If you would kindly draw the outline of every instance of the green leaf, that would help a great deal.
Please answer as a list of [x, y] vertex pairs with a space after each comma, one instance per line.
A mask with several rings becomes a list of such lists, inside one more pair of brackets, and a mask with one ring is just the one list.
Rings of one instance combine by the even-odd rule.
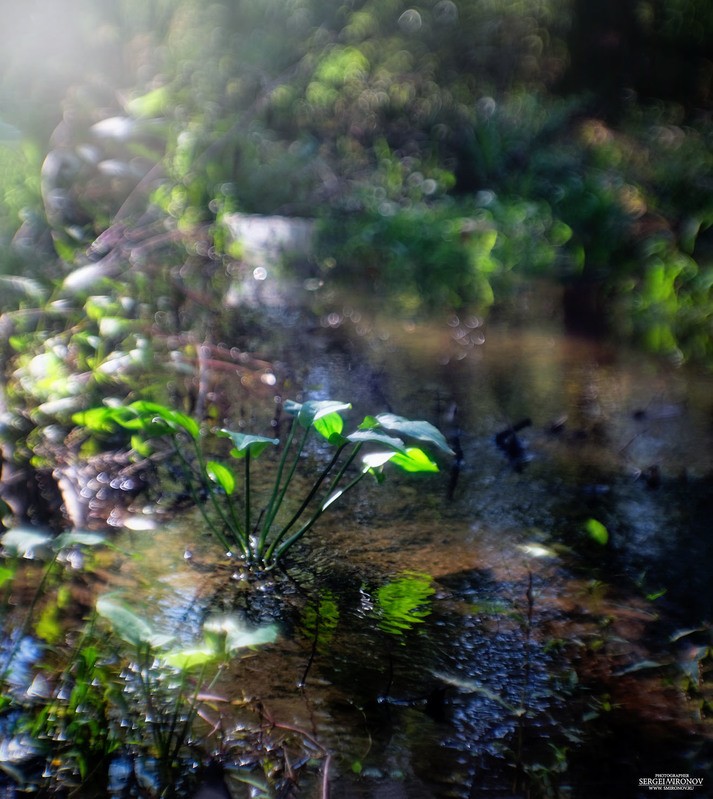
[[35, 626], [35, 632], [38, 637], [50, 644], [56, 643], [61, 637], [62, 631], [58, 609], [56, 605], [50, 604], [44, 608]]
[[139, 400], [128, 406], [143, 418], [148, 416], [154, 419], [160, 419], [174, 429], [181, 428], [191, 436], [194, 440], [198, 440], [200, 433], [200, 428], [197, 422], [192, 418], [180, 412], [157, 403]]
[[405, 453], [395, 453], [390, 462], [411, 473], [426, 472], [434, 473], [439, 471], [437, 464], [432, 460], [428, 456], [424, 451], [419, 448], [408, 448]]
[[304, 428], [308, 428], [313, 425], [317, 421], [330, 414], [351, 409], [351, 404], [337, 401], [327, 400], [322, 401], [309, 401], [302, 404], [299, 408], [297, 416], [299, 424]]
[[163, 115], [171, 106], [171, 97], [168, 86], [162, 86], [151, 90], [145, 94], [131, 99], [127, 104], [127, 110], [133, 115], [144, 118], [159, 117]]
[[[112, 433], [119, 427], [129, 430], [139, 432], [146, 436], [156, 437], [165, 435], [174, 431], [176, 422], [181, 421], [183, 427], [192, 426], [197, 430], [197, 424], [189, 417], [156, 404], [139, 401], [128, 406], [110, 407], [96, 407], [73, 414], [72, 419], [74, 423], [91, 432], [98, 433]], [[190, 435], [196, 437], [193, 432], [189, 430]], [[182, 417], [178, 421], [175, 417]], [[161, 412], [156, 411], [161, 408]]]
[[143, 458], [147, 458], [151, 455], [153, 450], [150, 444], [137, 434], [131, 435], [131, 446], [134, 451]]
[[179, 650], [168, 653], [162, 659], [165, 663], [171, 667], [182, 671], [186, 671], [197, 666], [202, 666], [216, 659], [216, 653], [206, 648], [188, 648], [190, 649]]
[[373, 443], [386, 446], [396, 451], [406, 453], [406, 448], [404, 442], [400, 439], [390, 436], [378, 431], [369, 429], [360, 429], [347, 436], [348, 440], [354, 443]]
[[666, 595], [668, 589], [662, 589], [657, 591], [652, 592], [646, 595], [646, 599], [652, 602], [657, 600], [661, 598]]
[[72, 421], [79, 426], [91, 432], [113, 432], [116, 428], [116, 409], [105, 407], [96, 407], [73, 414]]
[[49, 554], [52, 537], [49, 533], [43, 533], [28, 527], [17, 527], [9, 530], [0, 539], [5, 550], [12, 554], [27, 558], [45, 557]]
[[367, 415], [363, 420], [359, 426], [358, 430], [367, 430], [377, 428], [379, 425], [377, 418], [371, 415]]
[[93, 321], [97, 321], [109, 315], [117, 315], [121, 309], [120, 303], [109, 295], [94, 295], [87, 298], [84, 305], [84, 309], [87, 317]]
[[231, 615], [221, 615], [208, 620], [204, 626], [204, 632], [207, 644], [217, 655], [228, 655], [239, 649], [270, 643], [276, 640], [278, 632], [276, 625], [269, 625], [252, 629], [246, 628], [239, 617]]
[[333, 437], [339, 436], [340, 438], [345, 423], [339, 413], [331, 412], [314, 420], [314, 427], [316, 431], [331, 443], [333, 441], [340, 443], [342, 439]]
[[249, 452], [252, 458], [257, 458], [270, 445], [279, 445], [279, 439], [247, 434], [231, 431], [227, 429], [220, 429], [216, 433], [221, 436], [228, 437], [234, 445], [234, 449], [229, 453], [236, 458], [243, 458]]
[[415, 421], [409, 420], [391, 413], [379, 414], [376, 418], [380, 426], [388, 430], [393, 430], [400, 434], [421, 440], [432, 444], [445, 453], [450, 455], [454, 454], [442, 433], [434, 426], [428, 422], [424, 421]]
[[603, 546], [607, 544], [609, 539], [609, 534], [607, 528], [600, 522], [594, 518], [590, 518], [585, 523], [585, 530], [592, 539]]
[[206, 464], [206, 473], [210, 480], [217, 484], [224, 490], [227, 495], [231, 495], [234, 491], [236, 486], [236, 480], [232, 472], [221, 463], [214, 461], [208, 461]]
[[128, 643], [138, 647], [146, 644], [156, 647], [165, 645], [173, 637], [155, 632], [149, 624], [138, 616], [124, 604], [108, 593], [99, 597], [96, 604], [97, 613], [108, 621], [116, 634]]
[[105, 543], [105, 537], [96, 533], [80, 531], [75, 530], [58, 535], [52, 542], [52, 548], [56, 551], [73, 546], [96, 546]]
[[11, 348], [18, 352], [26, 352], [33, 343], [28, 335], [10, 335], [7, 342], [10, 344]]

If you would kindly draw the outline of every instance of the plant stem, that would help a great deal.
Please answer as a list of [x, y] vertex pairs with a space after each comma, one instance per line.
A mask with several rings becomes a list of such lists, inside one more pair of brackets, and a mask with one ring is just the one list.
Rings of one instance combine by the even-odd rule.
[[59, 550], [54, 553], [52, 558], [44, 569], [42, 576], [31, 601], [22, 624], [16, 634], [16, 638], [10, 650], [0, 673], [0, 685], [4, 683], [24, 637], [30, 625], [35, 608], [43, 592], [52, 570], [59, 556]]
[[[321, 514], [324, 509], [323, 504], [318, 510], [316, 515], [308, 522], [308, 526], [300, 529], [297, 534], [288, 540], [287, 544], [283, 546], [279, 546], [287, 532], [292, 525], [297, 519], [295, 518], [285, 527], [279, 533], [271, 544], [264, 559], [266, 564], [270, 564], [270, 561], [274, 558], [275, 562], [279, 559], [279, 555], [292, 545], [288, 542], [294, 543], [293, 539], [298, 540], [308, 530]], [[327, 498], [333, 493], [347, 469], [353, 461], [358, 453], [362, 445], [358, 442], [332, 481], [327, 491]], [[324, 479], [341, 451], [341, 446], [339, 450], [335, 455], [320, 479], [320, 481]], [[298, 514], [299, 516], [305, 508], [301, 508]], [[345, 491], [351, 486], [350, 484]], [[279, 552], [275, 555], [276, 550]]]
[[[273, 560], [276, 564], [284, 553], [296, 543], [303, 536], [304, 536], [325, 511], [332, 503], [330, 501], [329, 505], [322, 504], [315, 512], [309, 520], [295, 533], [278, 547], [276, 543], [271, 547], [266, 556], [266, 561]], [[345, 494], [359, 483], [368, 473], [368, 469], [364, 469], [341, 490], [339, 497]], [[338, 482], [335, 480], [334, 485]]]
[[[231, 545], [229, 541], [222, 531], [215, 525], [213, 521], [206, 512], [202, 502], [196, 491], [192, 468], [178, 444], [177, 436], [171, 436], [175, 451], [184, 470], [190, 493], [194, 503], [197, 507], [205, 522], [227, 552], [231, 551]], [[240, 546], [244, 554], [247, 554], [244, 547]], [[198, 446], [196, 442], [195, 447], [198, 452]], [[208, 489], [210, 495], [210, 487]]]
[[245, 520], [244, 524], [245, 528], [246, 543], [249, 548], [249, 540], [251, 525], [251, 511], [250, 480], [250, 448], [248, 447], [245, 454], [244, 475], [244, 502]]
[[145, 646], [141, 644], [137, 645], [137, 670], [140, 683], [146, 705], [147, 713], [152, 734], [160, 758], [163, 758], [165, 751], [165, 742], [161, 728], [161, 719], [157, 716], [157, 712], [153, 701], [150, 670], [151, 664], [150, 660], [152, 651], [150, 643], [146, 643]]
[[280, 487], [282, 476], [288, 455], [298, 424], [298, 420], [295, 416], [279, 464], [272, 493], [265, 512], [265, 517], [255, 553], [257, 559], [261, 559], [271, 526], [284, 498], [287, 487], [293, 476], [310, 428], [306, 430], [287, 479], [280, 493]]
[[324, 469], [300, 507], [286, 525], [282, 529], [278, 537], [278, 543], [298, 520], [314, 497], [324, 481], [333, 468], [346, 445], [341, 445], [336, 451], [329, 463]]
[[[198, 462], [199, 471], [203, 485], [208, 494], [213, 507], [226, 529], [232, 532], [233, 544], [237, 544], [242, 551], [243, 555], [247, 556], [249, 545], [246, 533], [242, 531], [233, 503], [229, 502], [232, 524], [218, 500], [217, 492], [210, 480], [206, 478], [207, 473], [205, 460], [197, 441], [194, 441], [194, 448]], [[218, 534], [222, 542], [228, 542], [227, 537], [222, 532]], [[228, 543], [227, 550], [231, 550], [232, 546]], [[217, 528], [212, 524], [212, 529], [217, 532]]]
[[[170, 761], [178, 754], [185, 734], [175, 735], [184, 701], [187, 672], [182, 669], [181, 674], [180, 684], [175, 692], [175, 700], [169, 728], [166, 738], [166, 750], [165, 755], [168, 762], [166, 765], [170, 766]], [[175, 745], [171, 744], [175, 736]]]
[[[173, 757], [177, 758], [186, 739], [189, 735], [194, 722], [197, 711], [199, 694], [201, 693], [201, 686], [204, 679], [208, 664], [204, 663], [201, 667], [200, 673], [195, 683], [195, 688], [192, 695], [180, 734], [176, 736], [175, 746], [173, 752]], [[185, 694], [183, 690], [185, 683], [185, 677], [181, 683], [182, 693], [182, 700], [185, 701]], [[218, 671], [211, 682], [211, 686], [217, 681]]]

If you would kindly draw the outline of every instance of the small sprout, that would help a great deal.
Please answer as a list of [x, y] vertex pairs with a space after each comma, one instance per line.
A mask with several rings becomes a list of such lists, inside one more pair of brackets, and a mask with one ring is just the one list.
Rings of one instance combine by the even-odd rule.
[[607, 545], [609, 538], [609, 534], [607, 528], [600, 522], [594, 518], [590, 518], [585, 523], [585, 530], [594, 541], [603, 546]]

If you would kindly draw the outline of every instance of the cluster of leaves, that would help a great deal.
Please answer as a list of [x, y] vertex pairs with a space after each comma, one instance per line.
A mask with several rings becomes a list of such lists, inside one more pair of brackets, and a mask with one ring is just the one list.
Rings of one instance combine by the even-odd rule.
[[[194, 757], [189, 747], [200, 747], [200, 733], [195, 729], [198, 715], [207, 695], [213, 702], [221, 699], [210, 694], [220, 674], [220, 667], [244, 651], [275, 641], [277, 629], [272, 625], [249, 629], [233, 615], [209, 616], [204, 625], [202, 639], [180, 646], [174, 634], [157, 629], [152, 621], [139, 614], [120, 594], [105, 593], [98, 598], [86, 624], [78, 630], [66, 629], [76, 611], [68, 597], [69, 578], [78, 569], [91, 572], [92, 555], [104, 542], [103, 536], [81, 532], [67, 533], [55, 538], [31, 529], [15, 528], [2, 537], [3, 564], [0, 573], [1, 600], [0, 615], [7, 643], [0, 653], [0, 705], [6, 721], [5, 732], [16, 737], [19, 748], [47, 761], [43, 776], [25, 771], [21, 764], [7, 764], [6, 773], [21, 785], [38, 787], [37, 781], [107, 793], [111, 760], [120, 757], [139, 760], [156, 773], [153, 789], [157, 795], [167, 795], [182, 783]], [[19, 599], [27, 558], [44, 563], [31, 600], [21, 612], [13, 608]]]
[[[79, 610], [69, 588], [80, 572], [87, 577], [100, 565], [106, 541], [101, 535], [77, 531], [56, 537], [27, 528], [16, 528], [3, 534], [0, 576], [0, 618], [7, 642], [0, 651], [0, 711], [4, 734], [27, 756], [3, 764], [5, 775], [30, 792], [44, 789], [64, 791], [79, 786], [98, 795], [108, 792], [110, 783], [130, 794], [134, 780], [146, 795], [172, 796], [187, 791], [196, 757], [214, 755], [215, 745], [204, 738], [206, 728], [215, 736], [214, 716], [223, 702], [218, 681], [229, 663], [233, 671], [241, 653], [273, 642], [279, 634], [274, 623], [250, 629], [234, 614], [209, 614], [196, 641], [162, 625], [120, 592], [103, 593], [81, 614], [89, 617], [77, 630], [71, 625]], [[431, 614], [434, 591], [430, 575], [406, 571], [381, 584], [373, 593], [373, 617], [378, 628], [398, 642]], [[320, 595], [318, 607], [306, 606], [302, 623], [303, 633], [314, 640], [315, 654], [327, 646], [339, 622], [340, 612], [336, 597], [328, 591]], [[255, 756], [267, 772], [275, 771], [276, 744], [260, 733], [261, 743], [224, 730], [220, 745], [226, 761], [238, 760], [245, 766]], [[272, 777], [260, 778], [259, 768], [230, 769], [232, 778], [251, 785], [257, 796], [272, 796]], [[286, 727], [312, 754], [319, 745], [295, 727]], [[112, 773], [112, 764], [121, 765], [122, 778]], [[19, 601], [27, 589], [33, 592], [30, 601]], [[270, 727], [279, 732], [280, 724], [270, 719]]]
[[568, 225], [554, 218], [548, 204], [537, 200], [504, 199], [491, 192], [481, 192], [471, 202], [443, 203], [433, 207], [419, 206], [386, 212], [370, 211], [356, 218], [346, 215], [325, 224], [319, 251], [326, 270], [334, 268], [333, 261], [338, 262], [337, 278], [354, 281], [366, 273], [378, 296], [384, 296], [407, 312], [447, 307], [476, 306], [484, 310], [506, 297], [514, 280], [525, 275], [552, 275], [568, 258], [566, 244], [573, 234]]
[[[568, 0], [547, 0], [524, 12], [521, 3], [503, 0], [481, 3], [428, 0], [412, 7], [401, 1], [336, 6], [326, 0], [271, 0], [261, 3], [156, 2], [149, 10], [134, 0], [92, 3], [77, 3], [82, 24], [58, 39], [62, 68], [47, 86], [27, 64], [42, 31], [7, 20], [19, 39], [7, 45], [12, 68], [0, 87], [8, 117], [0, 155], [2, 187], [1, 237], [8, 242], [18, 213], [28, 222], [41, 215], [38, 138], [44, 148], [57, 112], [46, 103], [24, 101], [42, 96], [48, 85], [66, 98], [69, 147], [86, 152], [86, 132], [101, 115], [118, 113], [160, 142], [158, 149], [140, 138], [129, 143], [129, 156], [160, 161], [156, 179], [147, 183], [149, 202], [167, 227], [183, 237], [176, 261], [206, 253], [200, 265], [215, 278], [241, 253], [222, 221], [232, 211], [321, 215], [324, 221], [319, 258], [329, 275], [367, 276], [385, 289], [398, 288], [404, 308], [475, 303], [487, 308], [508, 290], [512, 274], [549, 274], [567, 280], [601, 281], [631, 302], [622, 316], [650, 347], [710, 358], [711, 225], [709, 124], [690, 109], [663, 106], [648, 110], [631, 103], [612, 128], [602, 107], [586, 95], [587, 75], [568, 54], [587, 19], [586, 5]], [[711, 19], [697, 0], [681, 0], [674, 11], [652, 2], [631, 23], [649, 47], [698, 48]], [[90, 58], [105, 84], [122, 85], [121, 101], [81, 80], [85, 62], [69, 56], [72, 48]], [[67, 268], [83, 261], [56, 229], [53, 241]], [[94, 233], [113, 223], [94, 193], [95, 203]], [[140, 255], [131, 264], [153, 284], [156, 278]], [[625, 24], [608, 5], [602, 12], [613, 31]], [[28, 261], [23, 276], [40, 276], [47, 270]], [[176, 301], [175, 291], [147, 292], [169, 304]], [[106, 293], [120, 295], [128, 289], [123, 278]], [[18, 282], [16, 274], [12, 291], [36, 289], [37, 285]], [[61, 2], [43, 25], [63, 18]], [[78, 321], [79, 303], [67, 319], [68, 329]]]
[[[273, 568], [339, 498], [354, 488], [369, 474], [382, 483], [384, 466], [390, 463], [409, 473], [438, 472], [437, 464], [419, 446], [407, 446], [399, 436], [409, 437], [430, 444], [447, 455], [453, 454], [443, 435], [428, 422], [409, 420], [393, 414], [368, 415], [354, 432], [345, 435], [342, 414], [352, 406], [347, 403], [326, 400], [301, 403], [288, 401], [283, 406], [293, 420], [279, 460], [269, 481], [272, 486], [264, 506], [258, 504], [251, 465], [267, 449], [280, 443], [278, 439], [224, 429], [213, 430], [209, 444], [195, 420], [179, 411], [157, 403], [142, 401], [116, 407], [103, 406], [78, 413], [73, 419], [83, 430], [94, 435], [112, 434], [121, 427], [131, 434], [131, 445], [139, 456], [148, 457], [152, 451], [152, 440], [169, 439], [186, 484], [210, 529], [227, 553], [243, 557], [248, 564], [264, 568]], [[328, 464], [313, 477], [303, 496], [294, 480], [311, 432], [316, 432], [334, 449]], [[242, 462], [242, 486], [232, 467], [223, 461], [206, 457], [205, 447], [220, 444], [224, 438], [230, 443], [229, 458]], [[361, 464], [354, 475], [349, 469], [359, 454]]]

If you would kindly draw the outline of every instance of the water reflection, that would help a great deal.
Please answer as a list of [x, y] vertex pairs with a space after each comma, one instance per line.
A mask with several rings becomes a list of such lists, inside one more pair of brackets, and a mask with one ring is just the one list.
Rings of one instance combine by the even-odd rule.
[[[271, 316], [262, 331], [265, 363], [275, 364], [276, 385], [265, 387], [296, 398], [338, 397], [354, 403], [354, 417], [383, 410], [434, 421], [459, 445], [459, 472], [409, 481], [396, 480], [375, 502], [372, 492], [356, 489], [338, 514], [316, 526], [293, 557], [289, 578], [250, 576], [233, 563], [215, 565], [216, 552], [193, 515], [150, 529], [126, 529], [115, 542], [118, 553], [102, 560], [102, 581], [127, 591], [185, 646], [197, 638], [207, 617], [236, 613], [252, 627], [276, 622], [281, 634], [275, 643], [222, 671], [215, 690], [232, 701], [220, 723], [238, 741], [242, 703], [258, 697], [273, 718], [304, 728], [333, 753], [332, 780], [336, 797], [410, 796], [468, 797], [526, 786], [575, 782], [571, 796], [602, 796], [601, 762], [626, 738], [627, 752], [614, 761], [626, 771], [664, 749], [682, 770], [682, 749], [696, 745], [704, 758], [712, 733], [676, 686], [679, 650], [668, 644], [669, 632], [713, 617], [709, 523], [712, 507], [711, 376], [653, 361], [594, 342], [562, 336], [553, 320], [531, 325], [489, 322], [463, 314], [430, 322], [375, 317], [353, 296], [348, 303], [310, 289], [313, 315], [296, 305]], [[251, 399], [227, 408], [253, 431], [275, 431], [275, 404]], [[236, 352], [251, 351], [249, 334], [236, 321]], [[606, 540], [586, 532], [592, 518], [607, 530]], [[511, 458], [512, 434], [525, 457]], [[30, 667], [22, 682], [28, 686], [35, 675]], [[307, 457], [322, 457], [318, 446]]]
[[[457, 432], [463, 463], [448, 505], [446, 484], [409, 490], [378, 511], [359, 501], [348, 510], [363, 525], [368, 555], [344, 534], [338, 545], [349, 558], [365, 559], [371, 568], [424, 570], [435, 578], [441, 591], [469, 560], [474, 574], [495, 564], [499, 585], [520, 584], [520, 603], [506, 593], [500, 600], [510, 612], [522, 602], [525, 568], [534, 572], [542, 609], [531, 642], [523, 648], [523, 631], [505, 611], [489, 615], [498, 632], [472, 621], [454, 629], [452, 602], [440, 616], [438, 599], [418, 643], [432, 653], [449, 653], [440, 660], [410, 651], [421, 670], [421, 693], [406, 680], [397, 693], [407, 705], [390, 704], [398, 724], [412, 729], [408, 745], [418, 750], [418, 737], [407, 719], [436, 708], [452, 731], [444, 737], [458, 753], [502, 753], [518, 732], [518, 713], [504, 713], [503, 701], [516, 710], [521, 704], [524, 651], [530, 658], [528, 725], [564, 748], [584, 718], [607, 714], [610, 701], [592, 693], [589, 707], [578, 698], [567, 715], [562, 706], [578, 679], [568, 660], [580, 648], [599, 652], [604, 663], [617, 650], [616, 662], [632, 664], [645, 660], [643, 636], [659, 640], [666, 662], [665, 632], [686, 619], [692, 623], [713, 616], [709, 537], [705, 531], [711, 511], [711, 376], [595, 342], [561, 335], [556, 321], [520, 326], [450, 318], [434, 324], [372, 317], [352, 300], [347, 309], [336, 300], [322, 308], [323, 318], [335, 313], [341, 324], [319, 328], [313, 346], [330, 356], [302, 373], [305, 387], [328, 386], [328, 393], [351, 397], [360, 408], [376, 401], [401, 413], [425, 415]], [[526, 417], [533, 423], [516, 432], [527, 456], [519, 472], [494, 443], [499, 431], [511, 429]], [[384, 658], [351, 686], [389, 682]], [[607, 643], [600, 627], [611, 614], [625, 638], [616, 645]], [[662, 689], [647, 681], [648, 700], [628, 685], [642, 703], [635, 711], [644, 715]], [[596, 540], [586, 528], [592, 518], [608, 531], [608, 541]], [[667, 711], [685, 729], [686, 704]], [[447, 767], [467, 784], [455, 757]], [[578, 589], [569, 574], [590, 574]], [[399, 667], [391, 663], [392, 683], [398, 685]], [[492, 707], [493, 727], [487, 729], [488, 705]], [[453, 594], [460, 598], [468, 593], [462, 584]], [[449, 631], [445, 641], [436, 634], [441, 626]], [[433, 752], [422, 762], [434, 766]], [[425, 690], [423, 675], [428, 674], [431, 685]], [[562, 600], [574, 593], [575, 604]], [[559, 740], [550, 730], [560, 726]]]

